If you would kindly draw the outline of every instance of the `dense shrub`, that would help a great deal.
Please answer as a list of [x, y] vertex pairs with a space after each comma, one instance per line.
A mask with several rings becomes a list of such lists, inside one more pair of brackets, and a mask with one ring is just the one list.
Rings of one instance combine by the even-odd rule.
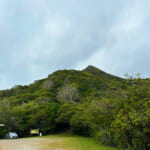
[[95, 137], [98, 142], [103, 145], [116, 146], [117, 146], [117, 143], [115, 143], [114, 134], [114, 130], [109, 128], [102, 128], [100, 129], [96, 132]]

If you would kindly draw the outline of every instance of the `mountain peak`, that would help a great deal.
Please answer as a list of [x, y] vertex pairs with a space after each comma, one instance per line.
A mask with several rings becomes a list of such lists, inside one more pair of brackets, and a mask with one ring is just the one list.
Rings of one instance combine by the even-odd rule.
[[107, 77], [113, 79], [118, 79], [116, 80], [120, 79], [122, 79], [118, 77], [111, 74], [107, 73], [100, 69], [94, 66], [90, 65], [86, 67], [83, 71], [90, 73], [91, 73], [96, 76], [103, 77]]
[[83, 71], [85, 71], [91, 73], [95, 75], [102, 75], [107, 74], [105, 72], [101, 70], [94, 66], [90, 65], [86, 67]]
[[92, 65], [88, 65], [84, 70], [84, 71], [88, 71], [99, 70], [99, 71], [101, 70], [96, 67]]

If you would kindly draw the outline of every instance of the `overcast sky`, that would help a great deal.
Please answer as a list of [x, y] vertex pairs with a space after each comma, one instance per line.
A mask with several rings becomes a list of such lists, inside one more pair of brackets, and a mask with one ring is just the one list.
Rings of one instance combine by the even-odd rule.
[[4, 89], [9, 88], [15, 85], [22, 85], [31, 83], [36, 80], [46, 77], [49, 74], [59, 69], [82, 69], [89, 65], [93, 65], [109, 73], [122, 76], [126, 73], [141, 73], [143, 77], [150, 77], [150, 15], [150, 0], [69, 0], [0, 0], [0, 89]]

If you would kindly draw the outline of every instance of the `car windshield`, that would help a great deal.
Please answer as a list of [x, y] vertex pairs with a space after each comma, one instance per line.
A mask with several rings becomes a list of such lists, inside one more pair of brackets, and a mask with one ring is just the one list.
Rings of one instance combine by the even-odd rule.
[[10, 132], [9, 135], [13, 136], [17, 136], [18, 135], [14, 132]]

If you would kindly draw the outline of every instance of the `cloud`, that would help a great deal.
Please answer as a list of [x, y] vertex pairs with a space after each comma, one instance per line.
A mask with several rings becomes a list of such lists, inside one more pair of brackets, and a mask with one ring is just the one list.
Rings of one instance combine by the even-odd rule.
[[118, 15], [116, 15], [115, 19], [112, 23], [110, 28], [109, 29], [109, 33], [106, 37], [106, 42], [99, 48], [97, 52], [96, 52], [87, 59], [83, 61], [78, 62], [77, 68], [80, 68], [80, 66], [91, 64], [95, 65], [103, 69], [108, 72], [121, 76], [122, 76], [127, 72], [132, 73], [136, 73], [141, 72], [144, 77], [148, 77], [149, 76], [148, 67], [149, 61], [148, 57], [150, 53], [149, 53], [148, 49], [150, 45], [149, 44], [148, 40], [149, 36], [149, 32], [147, 24], [149, 21], [148, 20], [150, 16], [149, 13], [149, 6], [148, 6], [146, 1], [135, 1], [131, 3], [129, 3], [120, 11]]
[[68, 21], [65, 17], [61, 16], [53, 16], [51, 17], [46, 20], [45, 27], [45, 31], [46, 33], [54, 38], [57, 37], [64, 36], [64, 34], [65, 34], [68, 29], [69, 31], [70, 25], [69, 19]]
[[0, 70], [1, 74], [5, 75], [7, 80], [6, 85], [0, 83], [0, 88], [10, 87], [14, 84], [26, 84], [35, 80], [45, 77], [52, 72], [59, 69], [67, 69], [74, 68], [81, 69], [86, 67], [86, 65], [92, 64], [108, 72], [121, 76], [127, 72], [139, 72], [149, 77], [148, 67], [149, 62], [149, 37], [150, 33], [149, 29], [150, 7], [149, 2], [145, 0], [141, 1], [135, 0], [131, 1], [129, 0], [125, 1], [121, 0], [105, 0], [107, 1], [97, 0], [94, 1], [90, 0], [72, 0], [68, 1], [62, 0], [55, 1], [49, 0], [22, 0], [18, 2], [17, 0], [11, 1], [6, 0], [0, 2], [0, 14], [0, 61], [1, 59]]

